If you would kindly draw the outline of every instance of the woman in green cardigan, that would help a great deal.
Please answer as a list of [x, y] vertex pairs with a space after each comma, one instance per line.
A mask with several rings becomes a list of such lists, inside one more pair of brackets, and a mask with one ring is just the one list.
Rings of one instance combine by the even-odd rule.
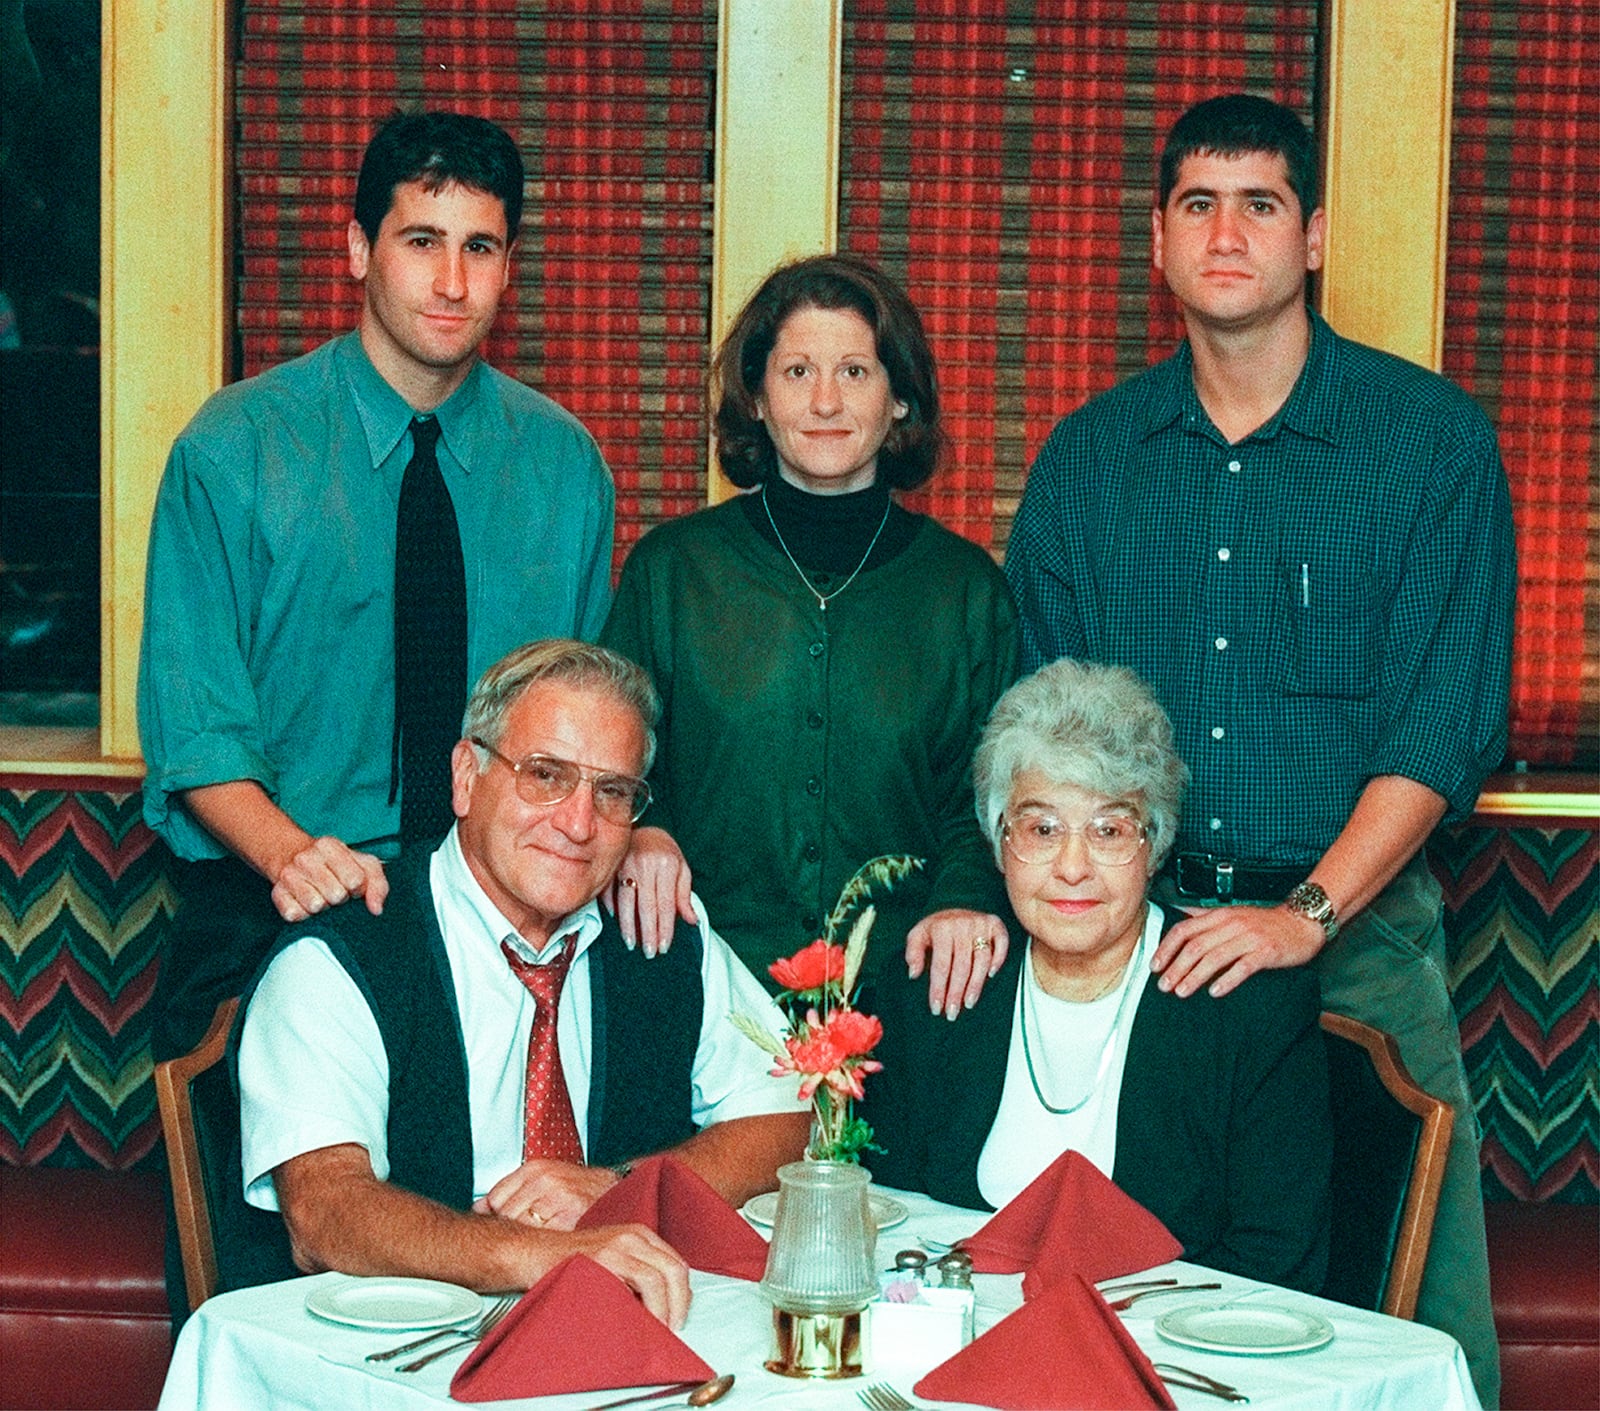
[[715, 927], [757, 974], [816, 937], [842, 886], [862, 863], [881, 853], [908, 853], [926, 860], [917, 886], [903, 884], [881, 915], [868, 967], [885, 965], [902, 943], [910, 975], [928, 969], [930, 1007], [954, 1017], [1006, 955], [1002, 892], [974, 816], [969, 762], [986, 717], [1018, 670], [1018, 627], [1005, 581], [986, 551], [896, 503], [892, 492], [924, 483], [943, 446], [933, 361], [916, 310], [902, 290], [865, 259], [829, 254], [776, 269], [747, 303], [715, 357], [712, 373], [717, 453], [727, 478], [750, 493], [651, 530], [629, 555], [602, 639], [650, 672], [664, 702], [652, 806], [615, 888], [624, 934], [651, 949], [670, 931], [673, 911], [689, 916], [689, 873]]

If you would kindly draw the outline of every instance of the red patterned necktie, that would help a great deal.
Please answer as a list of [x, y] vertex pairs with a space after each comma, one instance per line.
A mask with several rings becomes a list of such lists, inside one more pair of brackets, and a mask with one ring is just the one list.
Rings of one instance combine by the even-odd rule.
[[559, 999], [573, 956], [575, 942], [569, 938], [556, 959], [538, 966], [520, 958], [506, 939], [500, 945], [511, 968], [537, 1001], [530, 1033], [525, 1089], [524, 1161], [542, 1158], [584, 1165], [584, 1157], [558, 1049], [557, 1018]]

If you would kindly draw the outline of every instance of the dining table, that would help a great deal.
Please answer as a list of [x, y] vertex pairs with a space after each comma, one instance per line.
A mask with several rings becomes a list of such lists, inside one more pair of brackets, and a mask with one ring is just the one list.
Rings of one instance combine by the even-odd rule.
[[[1463, 1354], [1455, 1340], [1435, 1329], [1177, 1260], [1106, 1284], [1172, 1277], [1182, 1284], [1217, 1283], [1217, 1290], [1169, 1293], [1136, 1302], [1119, 1315], [1137, 1344], [1154, 1363], [1180, 1366], [1237, 1389], [1257, 1411], [1378, 1411], [1382, 1408], [1427, 1407], [1432, 1411], [1481, 1411]], [[411, 1374], [365, 1360], [368, 1354], [407, 1339], [403, 1331], [353, 1327], [313, 1315], [306, 1304], [348, 1275], [327, 1273], [217, 1295], [187, 1320], [176, 1345], [158, 1411], [252, 1411], [257, 1408], [357, 1411], [432, 1411], [451, 1403], [450, 1380], [469, 1352], [464, 1347]], [[734, 1387], [716, 1405], [726, 1411], [758, 1407], [860, 1411], [862, 1388], [883, 1382], [919, 1406], [944, 1409], [977, 1404], [935, 1401], [914, 1394], [914, 1383], [931, 1368], [926, 1355], [868, 1338], [870, 1365], [865, 1376], [834, 1381], [797, 1380], [765, 1370], [773, 1352], [773, 1314], [757, 1283], [696, 1271], [691, 1277], [692, 1305], [680, 1337], [716, 1371], [735, 1373]], [[1251, 1353], [1173, 1344], [1157, 1327], [1166, 1315], [1205, 1303], [1224, 1302], [1323, 1319], [1333, 1334], [1323, 1345], [1297, 1352]], [[919, 1193], [881, 1189], [896, 1220], [878, 1231], [879, 1267], [892, 1268], [897, 1251], [920, 1246], [936, 1250], [976, 1232], [989, 1213], [945, 1205]], [[979, 1336], [1023, 1304], [1021, 1274], [976, 1274], [976, 1328]], [[628, 1394], [621, 1389], [487, 1403], [540, 1411], [583, 1411]], [[1228, 1405], [1209, 1393], [1169, 1386], [1175, 1404], [1186, 1411]], [[644, 1406], [684, 1405], [682, 1394]]]

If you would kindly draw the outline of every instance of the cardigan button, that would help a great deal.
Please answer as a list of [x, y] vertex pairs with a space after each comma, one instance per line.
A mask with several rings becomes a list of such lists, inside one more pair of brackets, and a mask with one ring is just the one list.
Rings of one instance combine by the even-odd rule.
[[820, 795], [822, 791], [822, 782], [819, 777], [814, 776], [807, 780], [805, 787], [808, 795], [815, 797]]
[[825, 644], [820, 641], [815, 641], [810, 644], [808, 649], [811, 657], [818, 658], [822, 656], [825, 650]]
[[809, 711], [806, 718], [806, 722], [809, 727], [815, 729], [821, 728], [824, 722], [824, 718], [821, 712], [814, 709]]

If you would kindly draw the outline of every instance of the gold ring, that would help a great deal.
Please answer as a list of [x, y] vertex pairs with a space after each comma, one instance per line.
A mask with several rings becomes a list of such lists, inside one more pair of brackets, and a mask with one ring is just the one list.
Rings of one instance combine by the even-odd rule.
[[620, 879], [622, 886], [633, 888], [637, 885], [634, 879], [628, 877], [624, 877]]
[[972, 948], [974, 952], [991, 949], [994, 943], [991, 938], [985, 937], [979, 939], [974, 942]]
[[545, 1218], [539, 1211], [530, 1209], [529, 1214], [535, 1223], [542, 1226], [545, 1222]]

